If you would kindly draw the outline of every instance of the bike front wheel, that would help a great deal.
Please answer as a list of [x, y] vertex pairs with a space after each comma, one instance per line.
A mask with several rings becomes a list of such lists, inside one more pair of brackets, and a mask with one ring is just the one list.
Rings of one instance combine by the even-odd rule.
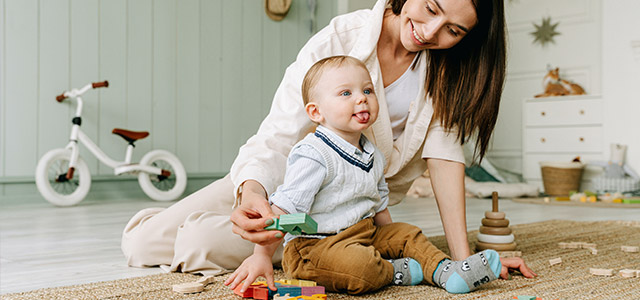
[[78, 157], [72, 178], [68, 179], [69, 165], [71, 154], [71, 149], [53, 149], [44, 154], [37, 164], [35, 176], [37, 189], [46, 200], [57, 206], [71, 206], [77, 204], [85, 198], [89, 191], [91, 183], [91, 176], [89, 168], [82, 158]]
[[144, 172], [140, 172], [138, 176], [139, 183], [144, 193], [154, 200], [159, 201], [170, 201], [179, 198], [183, 193], [186, 187], [187, 178], [185, 169], [180, 161], [176, 156], [169, 152], [164, 150], [153, 150], [143, 156], [139, 164], [160, 168], [165, 171], [170, 171], [169, 176], [151, 174]]

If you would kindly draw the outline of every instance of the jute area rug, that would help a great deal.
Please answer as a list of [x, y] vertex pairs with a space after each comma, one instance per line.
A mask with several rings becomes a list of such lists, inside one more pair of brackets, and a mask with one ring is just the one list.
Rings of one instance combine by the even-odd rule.
[[[469, 294], [459, 295], [450, 294], [441, 289], [426, 285], [407, 287], [387, 287], [375, 293], [359, 296], [328, 293], [328, 299], [510, 299], [514, 296], [531, 295], [545, 299], [640, 299], [640, 278], [623, 278], [616, 272], [622, 269], [640, 269], [640, 253], [628, 253], [620, 251], [622, 245], [640, 246], [640, 222], [618, 222], [614, 221], [598, 222], [549, 221], [537, 223], [518, 225], [512, 227], [518, 243], [518, 248], [529, 265], [539, 276], [533, 280], [515, 274], [511, 280], [496, 280]], [[229, 276], [220, 276], [201, 293], [184, 295], [173, 292], [171, 288], [173, 284], [194, 281], [200, 277], [186, 274], [172, 273], [135, 278], [56, 288], [42, 289], [28, 292], [2, 295], [2, 299], [235, 299], [241, 299], [221, 283]], [[560, 249], [556, 243], [573, 241], [597, 243], [598, 255], [592, 255], [588, 249]], [[611, 277], [597, 277], [589, 274], [589, 267], [614, 269], [617, 274]], [[446, 252], [448, 247], [443, 236], [429, 238], [433, 243]], [[549, 259], [562, 258], [562, 264], [550, 266]], [[471, 231], [469, 237], [472, 248], [476, 240], [475, 231]], [[276, 278], [285, 278], [282, 270], [276, 270]]]

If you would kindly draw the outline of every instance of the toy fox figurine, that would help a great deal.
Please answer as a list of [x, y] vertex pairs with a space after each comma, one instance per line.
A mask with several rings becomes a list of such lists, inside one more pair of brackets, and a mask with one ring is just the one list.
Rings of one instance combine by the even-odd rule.
[[543, 79], [543, 83], [544, 93], [536, 95], [534, 97], [549, 97], [554, 96], [575, 95], [579, 95], [586, 94], [583, 88], [579, 85], [567, 80], [560, 78], [559, 73], [559, 68], [553, 69], [549, 68], [549, 72], [545, 75]]

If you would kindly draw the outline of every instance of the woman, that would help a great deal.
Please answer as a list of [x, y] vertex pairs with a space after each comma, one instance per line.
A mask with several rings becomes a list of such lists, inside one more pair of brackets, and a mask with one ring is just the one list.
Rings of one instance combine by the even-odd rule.
[[[464, 189], [464, 159], [461, 144], [473, 135], [477, 140], [476, 157], [483, 158], [496, 121], [505, 72], [505, 37], [503, 4], [501, 0], [390, 0], [379, 0], [372, 10], [364, 10], [337, 17], [326, 27], [311, 38], [288, 68], [274, 98], [271, 110], [257, 132], [240, 150], [228, 176], [215, 182], [166, 209], [146, 209], [135, 215], [124, 230], [122, 248], [130, 266], [170, 265], [172, 271], [220, 274], [234, 269], [252, 253], [252, 243], [269, 244], [282, 238], [282, 233], [262, 230], [273, 215], [266, 199], [283, 180], [287, 156], [292, 146], [314, 127], [304, 112], [300, 91], [302, 79], [310, 66], [322, 58], [335, 55], [350, 55], [363, 61], [369, 70], [380, 105], [378, 121], [365, 133], [383, 152], [387, 163], [385, 174], [390, 191], [390, 205], [399, 203], [415, 178], [428, 168], [451, 255], [456, 261], [471, 255], [467, 240]], [[536, 275], [518, 258], [502, 259], [504, 279], [508, 276], [507, 268], [517, 269], [528, 278]], [[281, 261], [281, 248], [274, 256], [274, 263]]]

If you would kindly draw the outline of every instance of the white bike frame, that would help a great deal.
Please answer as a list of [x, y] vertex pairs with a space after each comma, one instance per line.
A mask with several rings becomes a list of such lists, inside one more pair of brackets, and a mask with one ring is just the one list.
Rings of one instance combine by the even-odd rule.
[[[114, 174], [119, 175], [125, 173], [136, 173], [141, 171], [152, 174], [162, 175], [162, 170], [161, 168], [131, 163], [134, 145], [129, 144], [126, 149], [125, 160], [122, 162], [116, 161], [107, 155], [81, 130], [80, 125], [74, 123], [71, 129], [70, 142], [65, 148], [71, 150], [71, 157], [69, 163], [69, 169], [75, 168], [79, 155], [78, 141], [82, 144], [102, 163], [114, 169]], [[80, 96], [87, 91], [92, 88], [92, 84], [88, 84], [79, 90], [75, 89], [68, 92], [64, 93], [64, 97], [75, 98], [77, 102], [75, 117], [81, 118], [83, 105], [83, 101]]]

